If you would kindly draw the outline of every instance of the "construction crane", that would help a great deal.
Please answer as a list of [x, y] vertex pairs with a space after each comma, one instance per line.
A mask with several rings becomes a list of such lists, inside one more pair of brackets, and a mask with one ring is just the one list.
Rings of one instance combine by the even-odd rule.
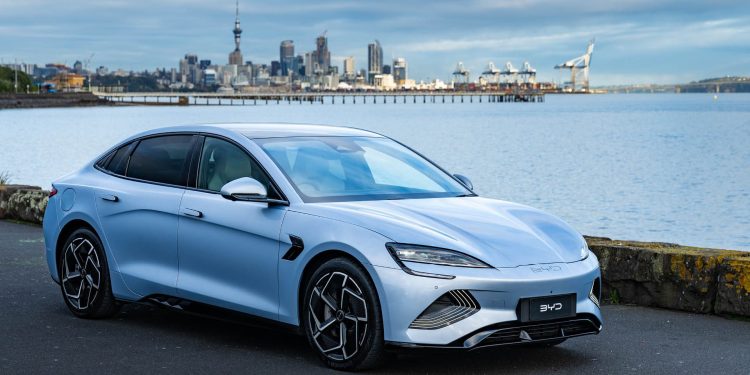
[[499, 79], [501, 71], [495, 66], [494, 62], [490, 61], [488, 64], [486, 69], [482, 74], [483, 77], [489, 77], [488, 81], [492, 83], [499, 83]]
[[576, 92], [576, 86], [577, 82], [581, 82], [581, 91], [585, 92], [589, 92], [589, 70], [590, 64], [595, 42], [593, 38], [589, 43], [585, 54], [555, 66], [555, 69], [571, 69], [571, 78], [570, 83], [572, 92]]
[[530, 83], [535, 83], [536, 81], [536, 69], [532, 67], [528, 61], [525, 61], [523, 65], [523, 69], [521, 70], [520, 74], [524, 76], [524, 78], [525, 82]]
[[469, 83], [470, 79], [470, 71], [465, 68], [463, 64], [460, 60], [457, 64], [456, 68], [453, 73], [454, 79], [454, 80], [457, 78], [464, 83]]
[[519, 71], [517, 68], [513, 67], [512, 63], [509, 60], [505, 65], [505, 70], [503, 70], [500, 74], [505, 76], [508, 83], [515, 82], [517, 81], [517, 79]]

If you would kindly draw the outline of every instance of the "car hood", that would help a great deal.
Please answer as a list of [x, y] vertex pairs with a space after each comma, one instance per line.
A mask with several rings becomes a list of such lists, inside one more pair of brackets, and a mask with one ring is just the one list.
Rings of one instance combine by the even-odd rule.
[[365, 201], [322, 203], [305, 204], [300, 210], [306, 213], [342, 221], [363, 227], [382, 234], [395, 242], [440, 247], [464, 252], [498, 268], [535, 264], [581, 261], [581, 249], [586, 244], [581, 235], [561, 220], [551, 215], [530, 207], [508, 202], [478, 197], [443, 198]]

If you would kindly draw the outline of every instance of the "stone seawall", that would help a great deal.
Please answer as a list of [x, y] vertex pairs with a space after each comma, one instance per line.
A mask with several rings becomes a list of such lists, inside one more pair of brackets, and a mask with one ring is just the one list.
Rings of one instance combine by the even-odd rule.
[[91, 93], [55, 93], [53, 94], [0, 94], [0, 109], [35, 108], [64, 107], [106, 106], [114, 104]]
[[[689, 247], [666, 243], [622, 241], [599, 237], [586, 237], [590, 249], [598, 256], [601, 265], [603, 284], [603, 299], [610, 303], [634, 304], [703, 313], [750, 317], [750, 252]], [[40, 224], [48, 201], [48, 192], [32, 186], [8, 185], [0, 187], [0, 219], [18, 220]]]

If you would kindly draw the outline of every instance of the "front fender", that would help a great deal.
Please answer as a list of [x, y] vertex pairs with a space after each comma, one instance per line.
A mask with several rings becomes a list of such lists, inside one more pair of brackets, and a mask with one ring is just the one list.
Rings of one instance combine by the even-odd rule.
[[[304, 271], [309, 262], [321, 253], [332, 250], [342, 251], [356, 259], [364, 266], [375, 285], [383, 313], [388, 310], [388, 302], [384, 297], [383, 284], [372, 266], [376, 266], [400, 269], [387, 252], [385, 245], [390, 239], [365, 228], [336, 220], [313, 215], [290, 211], [285, 218], [280, 234], [281, 240], [281, 246], [279, 250], [279, 320], [293, 325], [300, 325], [298, 300]], [[299, 237], [304, 241], [304, 249], [298, 257], [292, 261], [281, 259], [291, 245], [290, 234]], [[383, 314], [385, 337], [389, 336], [388, 314]]]

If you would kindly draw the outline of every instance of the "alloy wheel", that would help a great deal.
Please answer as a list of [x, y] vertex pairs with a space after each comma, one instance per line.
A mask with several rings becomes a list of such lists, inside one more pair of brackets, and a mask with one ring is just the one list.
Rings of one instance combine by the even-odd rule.
[[368, 331], [368, 307], [361, 288], [352, 277], [343, 272], [336, 271], [324, 274], [316, 283], [310, 295], [309, 304], [308, 324], [313, 341], [321, 352], [328, 358], [335, 361], [345, 361], [356, 355], [367, 337]]
[[63, 273], [62, 281], [63, 289], [65, 296], [72, 306], [80, 310], [85, 310], [94, 303], [98, 295], [101, 283], [101, 264], [95, 246], [87, 239], [83, 237], [78, 237], [71, 241], [64, 252], [62, 269]]

